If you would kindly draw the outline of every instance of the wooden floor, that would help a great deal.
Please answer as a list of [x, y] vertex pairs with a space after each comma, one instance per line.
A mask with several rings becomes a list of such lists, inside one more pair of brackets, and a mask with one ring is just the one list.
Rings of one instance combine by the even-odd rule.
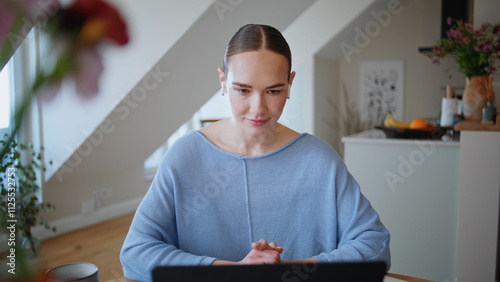
[[67, 233], [51, 238], [42, 241], [40, 255], [37, 262], [40, 268], [45, 270], [62, 264], [74, 262], [89, 262], [95, 264], [99, 270], [99, 281], [120, 281], [123, 276], [123, 273], [119, 258], [119, 253], [133, 217], [133, 213], [123, 216], [78, 230]]
[[[119, 258], [119, 253], [133, 217], [133, 213], [88, 227], [51, 238], [42, 241], [40, 255], [37, 260], [38, 267], [42, 270], [46, 270], [59, 265], [74, 262], [89, 262], [95, 264], [99, 270], [99, 281], [117, 282], [120, 281], [132, 281], [123, 278], [123, 272]], [[390, 273], [386, 276], [390, 276], [405, 281], [430, 282], [427, 280]]]

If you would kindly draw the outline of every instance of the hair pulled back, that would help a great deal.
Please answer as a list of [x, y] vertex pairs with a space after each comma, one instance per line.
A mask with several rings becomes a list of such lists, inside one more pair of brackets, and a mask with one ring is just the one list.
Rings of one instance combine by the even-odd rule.
[[223, 67], [225, 75], [227, 75], [227, 67], [229, 58], [234, 55], [245, 52], [252, 51], [257, 51], [263, 49], [269, 50], [286, 57], [289, 65], [288, 70], [288, 75], [290, 74], [292, 61], [290, 48], [286, 40], [283, 36], [280, 31], [273, 27], [268, 25], [254, 24], [247, 24], [240, 28], [229, 41], [226, 47], [223, 62]]

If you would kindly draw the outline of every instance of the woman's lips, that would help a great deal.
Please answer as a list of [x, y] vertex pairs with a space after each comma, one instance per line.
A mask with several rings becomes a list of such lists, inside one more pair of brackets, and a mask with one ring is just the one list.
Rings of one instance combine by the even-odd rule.
[[254, 126], [261, 126], [265, 124], [268, 120], [269, 119], [248, 119], [249, 123]]

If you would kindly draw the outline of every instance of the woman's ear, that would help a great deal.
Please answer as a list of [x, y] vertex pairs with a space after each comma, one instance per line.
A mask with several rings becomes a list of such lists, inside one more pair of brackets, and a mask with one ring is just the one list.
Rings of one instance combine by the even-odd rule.
[[296, 74], [295, 71], [292, 71], [289, 76], [289, 80], [288, 82], [289, 86], [291, 86], [293, 82], [294, 78]]
[[221, 86], [222, 91], [222, 95], [224, 95], [226, 90], [226, 80], [225, 76], [224, 71], [221, 67], [218, 68], [219, 82]]
[[295, 71], [292, 71], [290, 74], [288, 84], [288, 92], [287, 99], [290, 99], [290, 95], [291, 89], [290, 89], [292, 85], [295, 75], [296, 74]]

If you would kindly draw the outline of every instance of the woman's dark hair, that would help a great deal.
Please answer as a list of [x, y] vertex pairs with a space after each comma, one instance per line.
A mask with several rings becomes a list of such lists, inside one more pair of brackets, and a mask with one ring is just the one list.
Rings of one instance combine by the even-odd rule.
[[290, 75], [292, 61], [290, 48], [287, 42], [279, 30], [273, 27], [267, 25], [253, 24], [247, 24], [238, 30], [229, 41], [226, 47], [223, 63], [224, 74], [227, 75], [227, 66], [229, 58], [234, 55], [245, 52], [263, 49], [269, 50], [282, 55], [286, 58], [289, 64], [288, 73]]

